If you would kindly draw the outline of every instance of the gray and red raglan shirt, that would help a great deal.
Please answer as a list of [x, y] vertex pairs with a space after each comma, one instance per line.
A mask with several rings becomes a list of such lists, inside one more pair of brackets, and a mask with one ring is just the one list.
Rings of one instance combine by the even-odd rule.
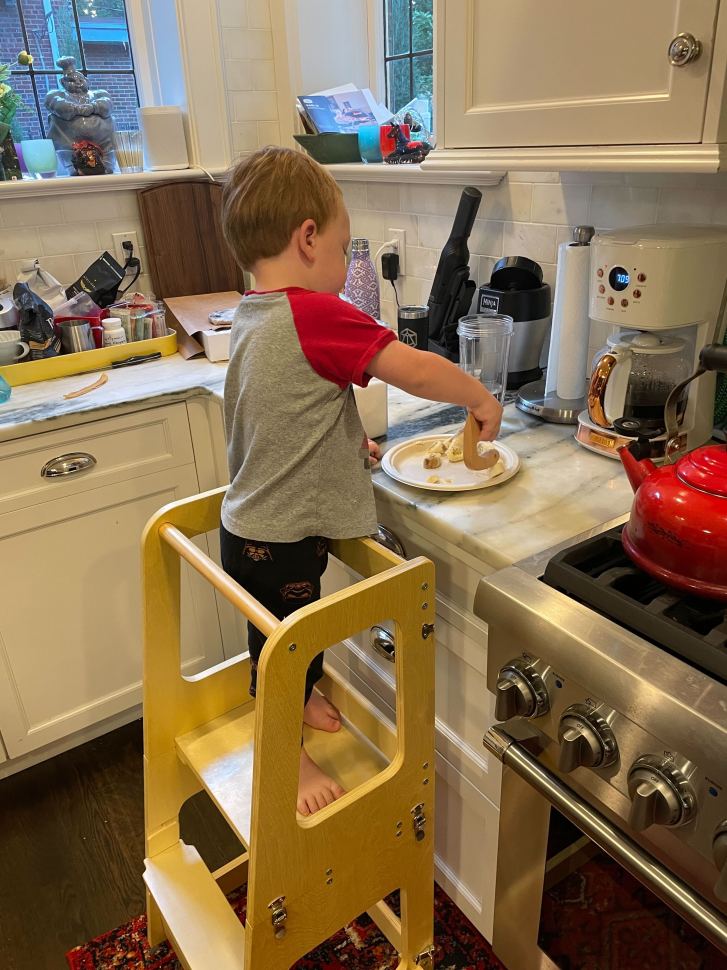
[[352, 385], [366, 386], [370, 380], [365, 369], [375, 355], [396, 338], [395, 333], [335, 295], [294, 288], [275, 291], [246, 293], [236, 313], [231, 334], [231, 352], [224, 391], [224, 408], [231, 484], [222, 504], [223, 527], [239, 537], [272, 542], [294, 542], [306, 537], [351, 538], [376, 533], [377, 525], [366, 436], [357, 411]]

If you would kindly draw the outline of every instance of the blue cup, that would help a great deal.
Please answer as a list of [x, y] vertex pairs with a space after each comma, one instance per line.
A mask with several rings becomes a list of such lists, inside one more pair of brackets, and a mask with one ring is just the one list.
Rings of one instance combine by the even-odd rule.
[[380, 129], [379, 125], [370, 124], [359, 127], [358, 132], [358, 141], [359, 151], [361, 158], [364, 163], [374, 163], [382, 161], [382, 157], [380, 141]]

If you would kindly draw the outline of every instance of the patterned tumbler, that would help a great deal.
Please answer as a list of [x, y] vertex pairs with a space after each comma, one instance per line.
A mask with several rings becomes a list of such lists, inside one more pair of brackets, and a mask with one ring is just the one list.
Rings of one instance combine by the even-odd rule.
[[353, 238], [352, 243], [352, 253], [344, 289], [345, 296], [359, 309], [377, 319], [380, 317], [380, 293], [378, 276], [369, 252], [369, 241], [364, 238]]

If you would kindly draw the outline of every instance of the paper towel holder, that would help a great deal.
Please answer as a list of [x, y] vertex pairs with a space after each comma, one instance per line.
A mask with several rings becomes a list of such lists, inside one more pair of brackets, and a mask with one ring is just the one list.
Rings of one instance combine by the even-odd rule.
[[[520, 389], [515, 403], [518, 409], [551, 423], [577, 425], [579, 415], [587, 405], [586, 388], [586, 378], [584, 373], [584, 396], [573, 399], [560, 398], [554, 390], [546, 394], [546, 378], [527, 384]], [[567, 245], [574, 247], [589, 246], [595, 232], [595, 227], [588, 225], [575, 226], [573, 232], [573, 241]], [[556, 353], [549, 354], [549, 362], [558, 356], [561, 348], [557, 348]], [[559, 298], [556, 292], [555, 299]]]

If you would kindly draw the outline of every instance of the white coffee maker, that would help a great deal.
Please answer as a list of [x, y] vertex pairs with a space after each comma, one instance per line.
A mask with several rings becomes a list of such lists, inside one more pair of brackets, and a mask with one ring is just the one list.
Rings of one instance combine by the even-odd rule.
[[[725, 304], [727, 300], [727, 229], [708, 226], [647, 226], [597, 233], [591, 243], [590, 318], [613, 326], [607, 346], [595, 356], [588, 393], [588, 409], [581, 413], [576, 438], [586, 448], [617, 459], [619, 447], [640, 434], [650, 439], [651, 458], [662, 461], [666, 456], [667, 434], [661, 417], [668, 392], [697, 368], [699, 353], [706, 344], [723, 342], [725, 327]], [[713, 426], [715, 375], [710, 373], [691, 385], [679, 408], [680, 424], [676, 445], [672, 442], [669, 456], [696, 448], [710, 439]]]

